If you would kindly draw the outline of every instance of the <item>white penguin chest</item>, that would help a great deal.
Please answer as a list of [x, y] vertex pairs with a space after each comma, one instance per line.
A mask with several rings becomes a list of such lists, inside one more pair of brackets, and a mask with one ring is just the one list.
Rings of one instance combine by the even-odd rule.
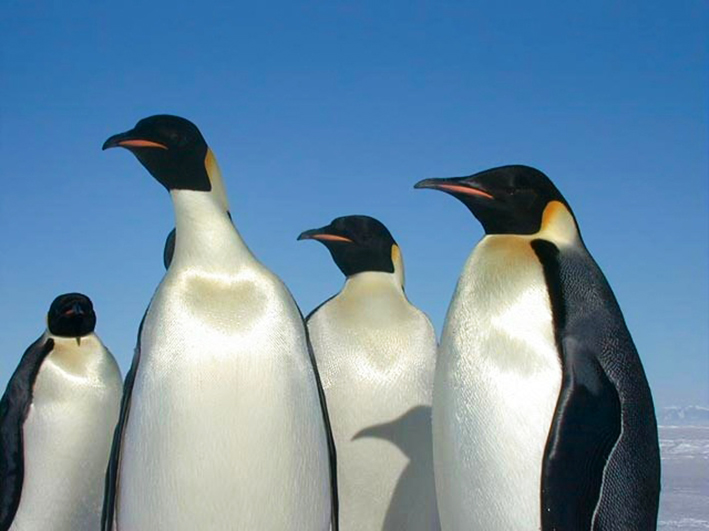
[[349, 280], [344, 290], [319, 310], [309, 321], [310, 338], [315, 352], [324, 389], [333, 408], [341, 408], [346, 414], [333, 416], [333, 427], [349, 440], [360, 430], [374, 424], [388, 421], [418, 405], [430, 405], [436, 343], [433, 329], [425, 316], [408, 303], [402, 293], [392, 287], [377, 285], [379, 273], [361, 273], [355, 281]]
[[[215, 279], [193, 278], [184, 275], [167, 278], [155, 296], [143, 327], [140, 361], [124, 443], [119, 500], [119, 527], [127, 529], [200, 529], [210, 523], [212, 528], [282, 529], [291, 524], [303, 528], [320, 529], [329, 502], [329, 485], [322, 415], [307, 352], [303, 323], [285, 288], [267, 276], [251, 276], [247, 273]], [[312, 482], [316, 484], [304, 492], [288, 487], [294, 483]], [[279, 498], [278, 509], [268, 510], [268, 497]], [[310, 513], [293, 514], [303, 505], [314, 508]]]
[[435, 496], [430, 443], [430, 409], [436, 345], [434, 330], [425, 316], [410, 305], [398, 288], [377, 285], [376, 273], [362, 273], [371, 277], [349, 280], [344, 291], [320, 309], [308, 322], [310, 335], [326, 395], [332, 428], [337, 448], [340, 501], [340, 521], [343, 529], [424, 529], [428, 531], [435, 528]]
[[55, 348], [42, 363], [33, 387], [33, 401], [23, 428], [24, 463], [25, 471], [20, 503], [11, 529], [21, 531], [48, 529], [63, 531], [97, 528], [100, 523], [103, 485], [113, 433], [120, 406], [121, 380], [117, 365], [96, 338], [92, 335], [82, 339], [82, 346], [78, 348], [73, 339], [55, 339]]
[[442, 338], [434, 394], [434, 453], [440, 469], [441, 499], [451, 499], [450, 507], [441, 507], [442, 516], [449, 510], [453, 528], [464, 528], [475, 522], [482, 529], [539, 529], [541, 470], [543, 454], [561, 383], [561, 365], [555, 342], [552, 313], [542, 266], [525, 238], [489, 235], [477, 247], [466, 265], [450, 308]]

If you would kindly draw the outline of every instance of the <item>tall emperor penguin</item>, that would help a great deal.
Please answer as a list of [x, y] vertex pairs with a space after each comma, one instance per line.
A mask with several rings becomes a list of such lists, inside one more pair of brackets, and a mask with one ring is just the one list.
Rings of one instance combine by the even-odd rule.
[[116, 430], [106, 483], [103, 529], [135, 530], [324, 530], [337, 528], [334, 452], [325, 403], [302, 317], [286, 286], [253, 256], [232, 223], [224, 185], [214, 156], [195, 124], [177, 116], [160, 115], [142, 119], [132, 130], [110, 137], [102, 148], [122, 147], [128, 149], [169, 193], [175, 210], [176, 234], [173, 259], [142, 320], [133, 363], [126, 380], [119, 424]]
[[404, 292], [404, 268], [400, 250], [387, 228], [376, 219], [366, 216], [339, 217], [324, 227], [303, 232], [298, 239], [318, 240], [326, 246], [336, 264], [347, 278], [341, 291], [310, 314], [307, 323], [330, 409], [334, 437], [337, 445], [342, 529], [350, 531], [429, 531], [439, 529], [432, 462], [430, 410], [436, 349], [435, 333], [427, 317], [409, 302]]
[[68, 293], [57, 297], [50, 306], [47, 316], [47, 329], [25, 352], [0, 401], [0, 531], [92, 531], [98, 528], [101, 520], [102, 492], [113, 432], [119, 415], [122, 380], [116, 361], [94, 332], [96, 317], [91, 299], [80, 293]]
[[461, 178], [421, 180], [415, 187], [445, 191], [463, 202], [482, 224], [486, 234], [469, 257], [460, 278], [444, 325], [435, 378], [433, 405], [433, 441], [437, 492], [443, 529], [576, 531], [649, 530], [656, 526], [660, 481], [660, 465], [656, 421], [651, 393], [635, 346], [610, 286], [584, 244], [569, 204], [544, 173], [527, 166], [504, 166]]

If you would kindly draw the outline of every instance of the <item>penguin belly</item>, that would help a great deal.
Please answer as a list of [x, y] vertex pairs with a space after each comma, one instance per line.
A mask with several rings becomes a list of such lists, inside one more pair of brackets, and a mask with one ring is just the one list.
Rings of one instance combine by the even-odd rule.
[[489, 530], [538, 530], [540, 526], [540, 491], [543, 454], [561, 384], [561, 363], [555, 342], [551, 307], [542, 267], [529, 244], [529, 237], [493, 235], [485, 237], [475, 249], [466, 264], [453, 297], [442, 336], [435, 379], [433, 402], [433, 440], [437, 492], [442, 525], [444, 530], [479, 529]]
[[342, 293], [323, 306], [308, 321], [310, 336], [322, 379], [337, 450], [340, 520], [340, 529], [344, 531], [429, 531], [439, 529], [432, 464], [430, 409], [436, 343], [434, 331], [427, 318], [407, 302], [402, 294], [385, 294], [378, 298], [370, 293], [357, 303], [358, 295], [345, 288]]
[[94, 530], [100, 527], [104, 482], [114, 429], [118, 418], [122, 388], [120, 373], [114, 360], [95, 336], [91, 335], [81, 338], [81, 347], [77, 346], [75, 338], [54, 338], [54, 348], [43, 362], [38, 372], [33, 389], [33, 400], [23, 427], [24, 465], [25, 469], [20, 502], [10, 531], [71, 531]]
[[188, 271], [167, 275], [150, 305], [140, 339], [141, 353], [123, 445], [118, 498], [118, 530], [325, 530], [329, 528], [330, 490], [326, 440], [314, 375], [309, 363], [305, 332], [300, 314], [284, 286], [267, 274], [220, 275], [218, 279], [202, 277]]

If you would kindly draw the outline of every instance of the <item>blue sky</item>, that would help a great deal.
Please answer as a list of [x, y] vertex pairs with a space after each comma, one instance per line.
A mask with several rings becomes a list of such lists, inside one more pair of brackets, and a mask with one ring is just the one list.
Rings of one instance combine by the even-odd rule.
[[523, 163], [541, 168], [554, 180], [574, 209], [587, 245], [613, 286], [638, 347], [658, 405], [709, 403], [709, 253], [707, 116], [709, 7], [703, 1], [487, 2], [204, 2], [181, 7], [174, 2], [49, 2], [7, 0], [0, 10], [0, 153], [3, 190], [0, 196], [0, 283], [4, 304], [0, 305], [0, 388], [4, 386], [25, 348], [43, 331], [46, 309], [56, 294], [79, 290], [93, 298], [98, 314], [98, 332], [127, 371], [140, 318], [162, 275], [162, 246], [174, 220], [168, 195], [128, 153], [100, 151], [107, 136], [131, 128], [139, 118], [158, 113], [181, 114], [198, 124], [217, 156], [226, 181], [235, 222], [255, 254], [287, 283], [305, 313], [339, 289], [343, 279], [323, 246], [295, 241], [300, 231], [324, 225], [337, 216], [358, 213], [373, 215], [386, 223], [404, 251], [409, 299], [428, 313], [439, 332], [462, 264], [483, 233], [477, 221], [453, 198], [411, 188], [422, 177], [465, 175], [500, 164]]

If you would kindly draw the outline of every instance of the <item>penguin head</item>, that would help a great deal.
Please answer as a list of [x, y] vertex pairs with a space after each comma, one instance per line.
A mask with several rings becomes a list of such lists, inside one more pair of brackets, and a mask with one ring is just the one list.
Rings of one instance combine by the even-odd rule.
[[52, 303], [47, 316], [48, 328], [51, 334], [62, 337], [79, 337], [84, 336], [93, 332], [96, 324], [96, 317], [91, 300], [86, 296], [80, 293], [69, 293], [58, 296]]
[[299, 235], [298, 240], [314, 239], [321, 242], [327, 247], [340, 270], [348, 277], [363, 272], [380, 272], [393, 273], [401, 268], [401, 258], [398, 246], [387, 228], [379, 221], [372, 217], [361, 215], [352, 215], [335, 218], [330, 224], [320, 228], [306, 231]]
[[140, 120], [132, 130], [111, 136], [103, 145], [103, 150], [115, 147], [122, 147], [130, 150], [154, 178], [169, 190], [178, 190], [211, 191], [212, 185], [207, 166], [208, 145], [197, 127], [187, 119], [170, 115], [156, 115]]
[[480, 222], [487, 234], [515, 234], [522, 235], [535, 234], [541, 230], [545, 211], [550, 203], [560, 204], [573, 217], [569, 206], [559, 191], [547, 176], [539, 170], [524, 165], [511, 165], [486, 170], [466, 177], [425, 179], [416, 184], [414, 188], [428, 188], [446, 192], [463, 202]]

